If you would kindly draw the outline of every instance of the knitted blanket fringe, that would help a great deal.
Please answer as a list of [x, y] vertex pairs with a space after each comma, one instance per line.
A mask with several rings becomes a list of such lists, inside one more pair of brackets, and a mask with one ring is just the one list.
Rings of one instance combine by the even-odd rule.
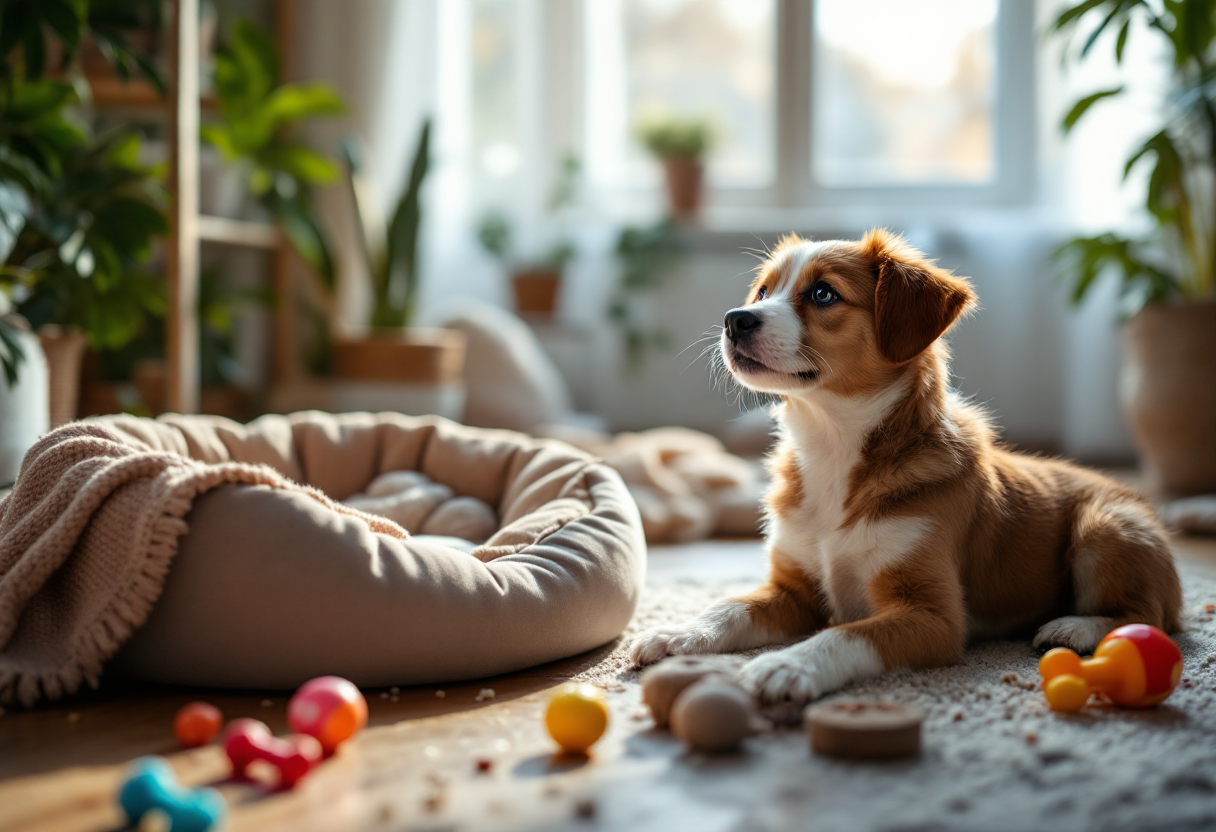
[[73, 423], [49, 433], [27, 453], [12, 493], [0, 502], [0, 703], [29, 706], [75, 693], [84, 682], [96, 689], [104, 666], [136, 629], [145, 622], [162, 591], [195, 498], [226, 483], [300, 491], [336, 511], [365, 519], [374, 531], [404, 538], [409, 534], [395, 524], [337, 503], [315, 489], [292, 481], [268, 465], [243, 462], [203, 462], [187, 456], [188, 446], [169, 424], [123, 416]]

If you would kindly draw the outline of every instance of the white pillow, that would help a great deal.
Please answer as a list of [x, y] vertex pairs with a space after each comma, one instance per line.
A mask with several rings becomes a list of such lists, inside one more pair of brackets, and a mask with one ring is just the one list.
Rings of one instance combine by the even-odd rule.
[[464, 376], [467, 393], [463, 423], [477, 427], [500, 428], [529, 432], [542, 425], [563, 420], [572, 410], [569, 392], [562, 377], [528, 325], [507, 310], [470, 300], [440, 325], [464, 332], [467, 338], [467, 355]]

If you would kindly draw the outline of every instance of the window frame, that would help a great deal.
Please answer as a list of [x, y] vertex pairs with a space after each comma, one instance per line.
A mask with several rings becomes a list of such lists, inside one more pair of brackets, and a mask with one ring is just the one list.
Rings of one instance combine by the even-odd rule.
[[[713, 212], [727, 214], [777, 212], [804, 212], [878, 204], [897, 208], [1023, 205], [1033, 200], [1036, 146], [1035, 102], [1034, 4], [1015, 0], [999, 0], [996, 39], [994, 136], [996, 176], [987, 183], [938, 185], [914, 183], [866, 186], [832, 186], [815, 182], [812, 173], [812, 100], [814, 61], [814, 0], [777, 0], [774, 181], [763, 187], [714, 186]], [[588, 148], [585, 139], [588, 76], [580, 57], [587, 35], [583, 4], [559, 0], [542, 0], [546, 5], [546, 51], [558, 58], [547, 73], [546, 99], [555, 105], [546, 127], [585, 154]], [[630, 184], [594, 188], [611, 213], [624, 213], [660, 199], [661, 186]]]

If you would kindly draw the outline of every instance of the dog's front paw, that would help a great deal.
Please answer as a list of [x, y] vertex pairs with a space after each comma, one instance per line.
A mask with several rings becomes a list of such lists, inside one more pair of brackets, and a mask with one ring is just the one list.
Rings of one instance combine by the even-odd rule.
[[694, 625], [656, 627], [644, 633], [633, 642], [630, 649], [630, 658], [636, 667], [654, 663], [668, 656], [712, 653], [716, 652], [717, 640], [712, 632], [705, 628]]
[[789, 701], [801, 703], [815, 699], [825, 694], [822, 674], [815, 667], [807, 664], [805, 653], [788, 648], [759, 656], [747, 663], [740, 671], [740, 681], [760, 702], [768, 704]]
[[830, 629], [821, 632], [803, 642], [781, 650], [758, 656], [741, 669], [741, 680], [762, 703], [773, 703], [786, 701], [805, 702], [819, 698], [852, 682], [875, 677], [883, 672], [883, 664], [867, 639], [848, 635], [838, 630]]

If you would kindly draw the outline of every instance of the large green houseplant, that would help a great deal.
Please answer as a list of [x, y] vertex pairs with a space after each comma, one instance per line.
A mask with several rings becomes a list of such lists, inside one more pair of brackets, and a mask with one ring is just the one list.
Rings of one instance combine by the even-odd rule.
[[372, 301], [369, 326], [344, 338], [334, 339], [335, 374], [342, 381], [383, 385], [443, 385], [458, 381], [463, 370], [465, 343], [462, 333], [453, 330], [413, 326], [420, 283], [419, 247], [422, 216], [422, 191], [431, 163], [431, 122], [423, 122], [409, 169], [408, 178], [390, 218], [385, 223], [377, 209], [372, 178], [367, 171], [358, 144], [352, 140], [344, 143], [343, 154], [359, 227], [361, 248]]
[[[96, 136], [83, 117], [75, 77], [76, 50], [87, 35], [124, 76], [133, 68], [160, 84], [154, 67], [124, 39], [117, 29], [148, 2], [88, 2], [84, 0], [10, 0], [0, 10], [0, 263], [0, 289], [31, 324], [43, 330], [43, 345], [52, 359], [52, 420], [62, 421], [73, 416], [80, 354], [86, 340], [95, 349], [117, 349], [133, 339], [163, 307], [162, 286], [145, 271], [154, 238], [167, 232], [163, 193], [154, 171], [140, 163], [137, 131], [129, 125]], [[17, 325], [11, 320], [0, 320], [0, 360], [7, 385], [17, 380], [24, 354], [13, 337]]]
[[[1171, 59], [1170, 81], [1160, 92], [1161, 112], [1159, 127], [1128, 157], [1123, 176], [1147, 166], [1144, 206], [1152, 228], [1136, 237], [1114, 231], [1070, 240], [1058, 249], [1076, 303], [1086, 298], [1102, 275], [1112, 272], [1119, 278], [1125, 359], [1121, 386], [1123, 401], [1152, 485], [1167, 493], [1216, 492], [1216, 298], [1216, 0], [1086, 0], [1062, 11], [1053, 28], [1059, 33], [1084, 35], [1074, 59], [1084, 61], [1105, 31], [1112, 36], [1115, 61], [1121, 64], [1130, 38], [1153, 37], [1164, 44]], [[1064, 118], [1063, 129], [1069, 131], [1097, 104], [1125, 93], [1122, 85], [1095, 91], [1077, 101]]]

